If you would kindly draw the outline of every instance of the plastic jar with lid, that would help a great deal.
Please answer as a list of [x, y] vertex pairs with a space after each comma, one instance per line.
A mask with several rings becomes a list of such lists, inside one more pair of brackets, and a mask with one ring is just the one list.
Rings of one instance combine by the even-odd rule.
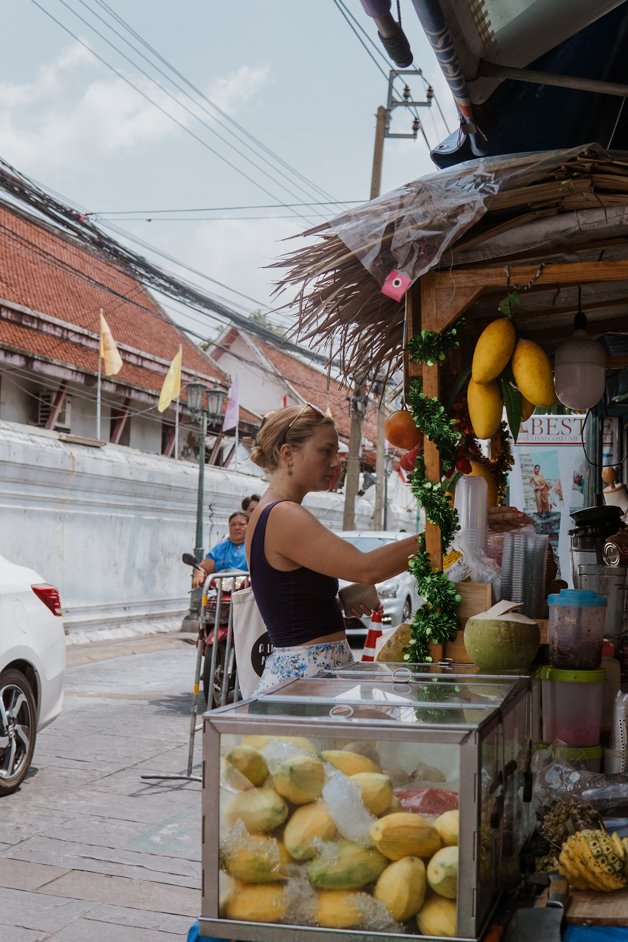
[[548, 597], [549, 615], [549, 659], [552, 666], [560, 669], [575, 670], [593, 670], [599, 668], [601, 661], [607, 598], [589, 590], [563, 590]]
[[592, 747], [600, 744], [600, 736], [603, 696], [606, 674], [604, 670], [562, 670], [547, 666], [540, 669], [542, 692], [542, 735], [545, 742], [552, 743], [559, 740], [569, 746]]

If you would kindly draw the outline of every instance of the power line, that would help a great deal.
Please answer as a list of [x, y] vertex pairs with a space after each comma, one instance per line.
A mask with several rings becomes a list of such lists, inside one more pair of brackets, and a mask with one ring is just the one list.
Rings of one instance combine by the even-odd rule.
[[99, 6], [104, 9], [160, 61], [166, 65], [169, 69], [228, 122], [247, 138], [279, 164], [324, 197], [331, 199], [330, 194], [319, 187], [271, 150], [245, 128], [226, 113], [201, 90], [189, 80], [149, 44], [144, 40], [142, 36], [138, 33], [103, 0], [96, 0]]
[[[279, 197], [260, 183], [205, 141], [140, 88], [73, 32], [36, 0], [31, 0], [31, 2], [92, 55], [99, 60], [102, 64], [186, 133], [220, 160], [253, 185], [270, 197], [279, 201]], [[189, 111], [183, 104], [162, 88], [179, 106]], [[205, 124], [197, 116], [193, 115], [200, 123]], [[295, 211], [294, 216], [302, 218], [299, 213]], [[59, 0], [63, 5], [67, 7], [65, 0]], [[154, 84], [159, 85], [147, 76]], [[127, 58], [124, 53], [119, 53]], [[289, 192], [289, 188], [283, 187]], [[81, 19], [80, 15], [75, 13]]]
[[115, 216], [123, 214], [149, 214], [153, 215], [177, 212], [186, 213], [198, 213], [203, 212], [251, 210], [296, 207], [360, 204], [365, 200], [358, 200], [336, 201], [330, 200], [319, 202], [305, 202], [290, 204], [260, 204], [208, 207], [157, 209], [117, 210], [97, 210], [86, 213], [87, 216]]

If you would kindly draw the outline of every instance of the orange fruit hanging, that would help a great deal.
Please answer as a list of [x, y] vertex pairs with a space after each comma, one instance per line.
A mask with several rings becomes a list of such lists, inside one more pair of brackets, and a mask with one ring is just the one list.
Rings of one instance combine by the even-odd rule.
[[410, 412], [406, 410], [398, 410], [391, 414], [385, 421], [385, 436], [388, 442], [395, 447], [406, 450], [411, 449], [422, 443], [423, 435], [416, 425]]

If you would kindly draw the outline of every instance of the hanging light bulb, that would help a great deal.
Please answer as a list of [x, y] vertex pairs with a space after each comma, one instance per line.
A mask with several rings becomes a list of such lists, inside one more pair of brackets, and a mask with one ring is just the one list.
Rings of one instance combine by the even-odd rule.
[[558, 346], [555, 352], [555, 383], [557, 396], [561, 403], [572, 409], [584, 411], [598, 403], [605, 391], [605, 377], [606, 355], [602, 345], [586, 335], [587, 319], [581, 308], [581, 288], [578, 287], [578, 310], [574, 319], [574, 332], [572, 337]]

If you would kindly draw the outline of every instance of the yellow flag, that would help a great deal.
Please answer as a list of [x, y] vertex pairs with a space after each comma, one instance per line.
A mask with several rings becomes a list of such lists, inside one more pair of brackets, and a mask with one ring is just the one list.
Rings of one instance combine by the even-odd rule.
[[161, 390], [158, 407], [159, 412], [165, 411], [173, 400], [178, 398], [180, 394], [181, 382], [182, 348], [180, 345], [178, 352], [173, 359], [167, 373]]
[[102, 359], [104, 372], [106, 376], [116, 375], [122, 367], [123, 362], [106, 320], [101, 311], [100, 316], [100, 338], [99, 355]]

